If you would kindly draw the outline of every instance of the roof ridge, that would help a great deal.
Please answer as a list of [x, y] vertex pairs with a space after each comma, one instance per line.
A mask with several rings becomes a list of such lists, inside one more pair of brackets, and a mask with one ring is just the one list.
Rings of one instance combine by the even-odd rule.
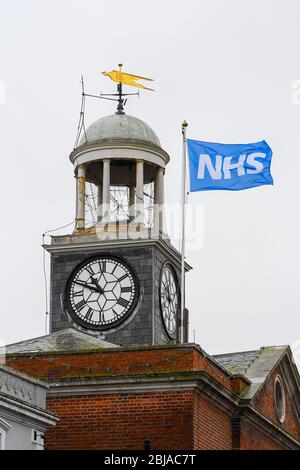
[[[29, 338], [24, 340], [25, 339], [12, 343], [6, 344], [5, 347], [8, 347], [17, 345], [21, 343], [37, 340], [43, 338], [57, 334], [56, 335], [70, 330], [74, 331], [78, 331], [74, 328], [70, 327], [68, 328], [54, 332]], [[80, 333], [82, 333], [81, 331]]]
[[244, 375], [247, 371], [258, 357], [261, 355], [264, 348], [265, 347], [261, 347], [258, 351], [257, 349], [257, 353], [256, 355], [253, 359], [248, 362], [243, 373]]
[[239, 351], [226, 353], [216, 354], [211, 355], [212, 357], [229, 356], [240, 354], [244, 354], [249, 353], [259, 352], [261, 348], [260, 349], [256, 349], [243, 351]]

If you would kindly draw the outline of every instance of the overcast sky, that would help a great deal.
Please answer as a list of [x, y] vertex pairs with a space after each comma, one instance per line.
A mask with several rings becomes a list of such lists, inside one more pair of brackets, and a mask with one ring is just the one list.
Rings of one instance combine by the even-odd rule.
[[[190, 203], [196, 208], [193, 217], [199, 217], [198, 240], [188, 251], [187, 258], [194, 270], [187, 276], [187, 302], [191, 319], [191, 341], [195, 330], [196, 340], [209, 354], [252, 349], [265, 345], [290, 344], [300, 341], [300, 228], [299, 219], [300, 183], [300, 109], [295, 82], [300, 79], [300, 3], [296, 0], [199, 0], [173, 1], [36, 0], [0, 0], [0, 83], [1, 197], [0, 341], [11, 342], [44, 334], [45, 299], [41, 243], [43, 232], [73, 221], [75, 204], [75, 185], [72, 166], [68, 158], [75, 141], [80, 102], [80, 74], [84, 75], [88, 92], [114, 91], [113, 83], [99, 72], [114, 69], [121, 60], [125, 71], [154, 78], [155, 93], [142, 92], [140, 99], [132, 98], [127, 105], [127, 112], [144, 120], [154, 129], [171, 157], [166, 173], [166, 199], [170, 205], [180, 201], [181, 142], [180, 125], [184, 118], [189, 122], [188, 136], [194, 139], [227, 143], [247, 143], [266, 139], [273, 151], [272, 173], [275, 185], [237, 192], [216, 191], [192, 193]], [[114, 104], [104, 101], [88, 104], [86, 122], [114, 112]]]

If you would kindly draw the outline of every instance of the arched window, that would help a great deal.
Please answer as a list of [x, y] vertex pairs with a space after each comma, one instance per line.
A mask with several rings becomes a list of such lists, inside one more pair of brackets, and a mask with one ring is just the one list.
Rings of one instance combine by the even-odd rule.
[[279, 375], [277, 375], [275, 379], [274, 392], [275, 406], [277, 417], [280, 423], [283, 423], [285, 419], [286, 409], [285, 396], [283, 384], [281, 379]]

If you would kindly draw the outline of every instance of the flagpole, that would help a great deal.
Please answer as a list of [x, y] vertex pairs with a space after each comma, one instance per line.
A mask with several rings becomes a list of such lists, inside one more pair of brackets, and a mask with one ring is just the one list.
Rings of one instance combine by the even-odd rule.
[[183, 327], [185, 303], [185, 222], [186, 200], [186, 138], [186, 129], [188, 125], [186, 121], [183, 121], [182, 126], [183, 147], [182, 164], [182, 184], [181, 207], [182, 211], [181, 218], [181, 230], [182, 228], [181, 237], [181, 303], [180, 310], [179, 333], [179, 342], [183, 344], [183, 335], [184, 327]]

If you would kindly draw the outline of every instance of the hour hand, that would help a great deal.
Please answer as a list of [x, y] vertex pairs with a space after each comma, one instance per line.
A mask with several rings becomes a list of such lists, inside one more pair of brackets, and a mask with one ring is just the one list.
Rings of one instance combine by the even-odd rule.
[[[91, 277], [91, 281], [94, 285], [95, 287], [98, 291], [99, 292], [102, 294], [103, 294], [103, 290], [104, 291], [102, 287], [99, 284], [95, 278]], [[105, 279], [104, 273], [103, 275], [104, 279]]]
[[74, 283], [80, 285], [89, 289], [95, 291], [99, 293], [103, 293], [100, 290], [100, 288], [95, 287], [92, 285], [79, 281], [74, 281]]
[[91, 279], [92, 284], [94, 284], [94, 286], [99, 288], [99, 284], [98, 283], [92, 276]]

